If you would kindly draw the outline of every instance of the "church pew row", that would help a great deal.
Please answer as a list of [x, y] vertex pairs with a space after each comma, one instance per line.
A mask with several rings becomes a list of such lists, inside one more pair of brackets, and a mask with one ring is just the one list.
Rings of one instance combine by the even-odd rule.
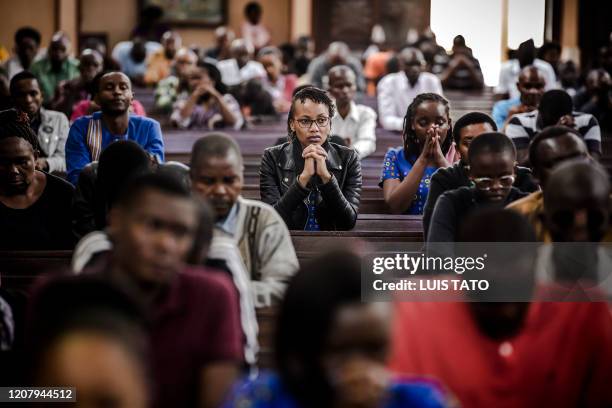
[[[378, 251], [399, 250], [403, 248], [406, 242], [422, 242], [421, 216], [371, 214], [361, 213], [355, 227], [352, 231], [325, 231], [319, 232], [291, 231], [292, 238], [299, 260], [303, 261], [331, 248], [352, 248], [362, 253], [366, 251]], [[29, 285], [34, 277], [47, 272], [58, 271], [66, 271], [70, 266], [72, 251], [0, 251], [0, 285], [5, 288], [23, 289]]]

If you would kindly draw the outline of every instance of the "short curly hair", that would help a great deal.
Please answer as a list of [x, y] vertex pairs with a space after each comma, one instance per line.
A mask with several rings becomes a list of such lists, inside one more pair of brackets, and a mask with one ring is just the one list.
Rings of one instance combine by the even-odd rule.
[[292, 133], [290, 124], [294, 117], [295, 105], [298, 100], [303, 104], [306, 100], [310, 100], [318, 104], [324, 104], [327, 106], [330, 120], [335, 114], [335, 105], [329, 94], [325, 90], [312, 86], [305, 86], [294, 94], [288, 115], [287, 124], [287, 131], [290, 136]]

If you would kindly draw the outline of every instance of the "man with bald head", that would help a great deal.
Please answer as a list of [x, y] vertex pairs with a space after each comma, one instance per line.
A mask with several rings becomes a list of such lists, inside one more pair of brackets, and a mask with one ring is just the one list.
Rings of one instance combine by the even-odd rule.
[[354, 73], [347, 65], [339, 65], [330, 69], [328, 73], [328, 89], [330, 93], [334, 98], [336, 103], [337, 111], [332, 119], [331, 124], [332, 133], [342, 138], [346, 141], [348, 146], [352, 146], [357, 152], [360, 158], [366, 157], [376, 150], [376, 136], [375, 132], [377, 115], [373, 109], [367, 106], [355, 104], [354, 100], [356, 89], [356, 78]]
[[154, 162], [163, 162], [164, 156], [164, 145], [159, 123], [152, 119], [130, 114], [129, 109], [134, 97], [130, 80], [126, 75], [120, 72], [112, 72], [99, 75], [97, 79], [97, 91], [95, 95], [95, 101], [102, 110], [91, 115], [82, 117], [76, 120], [71, 127], [66, 145], [66, 159], [68, 180], [74, 184], [78, 181], [79, 174], [85, 165], [98, 160], [103, 149], [113, 142], [119, 140], [133, 140], [146, 150]]
[[538, 240], [545, 242], [551, 242], [550, 232], [543, 223], [544, 215], [544, 195], [548, 187], [549, 177], [555, 166], [570, 159], [580, 158], [584, 159], [588, 157], [588, 152], [586, 144], [582, 139], [579, 132], [574, 129], [563, 126], [552, 126], [545, 129], [534, 138], [529, 146], [529, 161], [532, 166], [534, 175], [537, 179], [542, 190], [531, 194], [510, 204], [508, 208], [524, 215], [534, 228]]
[[408, 107], [414, 98], [421, 93], [430, 93], [443, 94], [441, 81], [436, 75], [423, 71], [425, 64], [425, 60], [420, 50], [408, 47], [403, 49], [398, 56], [401, 71], [389, 74], [382, 78], [377, 87], [379, 118], [384, 129], [396, 131], [402, 131], [405, 113]]
[[195, 52], [187, 48], [181, 48], [176, 52], [171, 68], [173, 73], [160, 81], [157, 85], [155, 92], [155, 106], [162, 111], [170, 112], [174, 103], [181, 92], [187, 90], [188, 86], [188, 76], [192, 69], [196, 67], [198, 57]]
[[246, 278], [251, 289], [255, 307], [269, 306], [282, 299], [286, 283], [298, 268], [298, 262], [286, 224], [273, 207], [260, 201], [246, 199], [241, 196], [244, 179], [244, 170], [243, 161], [239, 146], [229, 135], [221, 133], [211, 133], [198, 140], [193, 147], [190, 165], [191, 184], [194, 192], [210, 202], [216, 214], [216, 221], [213, 242], [213, 249], [223, 241], [228, 241], [238, 247], [243, 268], [249, 275], [244, 277], [234, 276], [235, 281]]
[[51, 109], [63, 112], [66, 116], [71, 117], [74, 107], [78, 102], [89, 98], [89, 95], [93, 94], [93, 79], [103, 70], [104, 62], [103, 56], [97, 50], [86, 49], [81, 52], [79, 60], [79, 77], [73, 79], [68, 81], [62, 81], [58, 87], [53, 101], [51, 104]]
[[206, 57], [218, 60], [219, 61], [227, 59], [231, 57], [230, 52], [230, 45], [235, 38], [235, 34], [232, 30], [225, 26], [221, 26], [216, 28], [214, 33], [215, 37], [215, 47], [210, 48], [206, 52]]
[[145, 85], [155, 85], [161, 80], [169, 76], [171, 72], [171, 65], [173, 62], [178, 49], [180, 49], [182, 44], [182, 40], [179, 34], [173, 31], [168, 31], [163, 34], [161, 41], [163, 48], [155, 52], [147, 61], [147, 67], [144, 76]]
[[326, 88], [327, 73], [333, 67], [339, 65], [345, 65], [350, 67], [355, 74], [356, 80], [357, 90], [361, 92], [365, 90], [365, 79], [363, 75], [363, 68], [361, 62], [350, 54], [350, 48], [343, 42], [338, 41], [331, 43], [323, 54], [313, 59], [309, 65], [307, 74], [310, 79], [310, 84], [322, 89]]
[[499, 129], [503, 129], [508, 118], [515, 114], [519, 113], [530, 112], [536, 110], [544, 91], [546, 83], [544, 75], [532, 64], [523, 68], [520, 73], [517, 83], [517, 88], [520, 93], [520, 97], [499, 101], [493, 106], [492, 115]]
[[78, 65], [78, 61], [70, 56], [70, 50], [71, 44], [67, 34], [60, 32], [56, 32], [53, 36], [46, 56], [33, 63], [30, 70], [38, 78], [46, 107], [53, 99], [56, 88], [61, 81], [70, 80], [79, 75]]

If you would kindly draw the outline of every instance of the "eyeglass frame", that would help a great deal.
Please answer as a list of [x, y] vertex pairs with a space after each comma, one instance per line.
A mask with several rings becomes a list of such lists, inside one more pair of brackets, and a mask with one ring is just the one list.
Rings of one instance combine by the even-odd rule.
[[[489, 187], [483, 188], [478, 187], [478, 183], [489, 179], [492, 184], [496, 179], [502, 188], [509, 188], [513, 185], [516, 180], [516, 175], [507, 175], [499, 177], [481, 177], [472, 179], [473, 184], [478, 190], [483, 191], [490, 191], [494, 184]], [[507, 187], [502, 183], [502, 179], [511, 179], [511, 183]]]
[[[301, 128], [306, 130], [310, 129], [314, 122], [315, 125], [316, 123], [317, 128], [320, 129], [327, 126], [331, 123], [331, 118], [327, 116], [323, 117], [320, 117], [316, 119], [303, 118], [297, 119], [292, 119], [297, 122], [297, 125]], [[321, 124], [317, 123], [317, 121], [322, 119], [325, 119], [325, 124]], [[308, 121], [308, 125], [306, 126], [302, 125], [299, 121]]]

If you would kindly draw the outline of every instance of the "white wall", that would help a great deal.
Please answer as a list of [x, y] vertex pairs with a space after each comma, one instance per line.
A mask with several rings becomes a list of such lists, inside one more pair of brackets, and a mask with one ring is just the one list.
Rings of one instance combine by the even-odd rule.
[[502, 0], [431, 0], [431, 29], [436, 35], [438, 43], [448, 50], [452, 47], [452, 40], [458, 33], [465, 37], [467, 45], [471, 48], [475, 57], [479, 60], [486, 85], [491, 86], [497, 85], [502, 54], [501, 44]]

